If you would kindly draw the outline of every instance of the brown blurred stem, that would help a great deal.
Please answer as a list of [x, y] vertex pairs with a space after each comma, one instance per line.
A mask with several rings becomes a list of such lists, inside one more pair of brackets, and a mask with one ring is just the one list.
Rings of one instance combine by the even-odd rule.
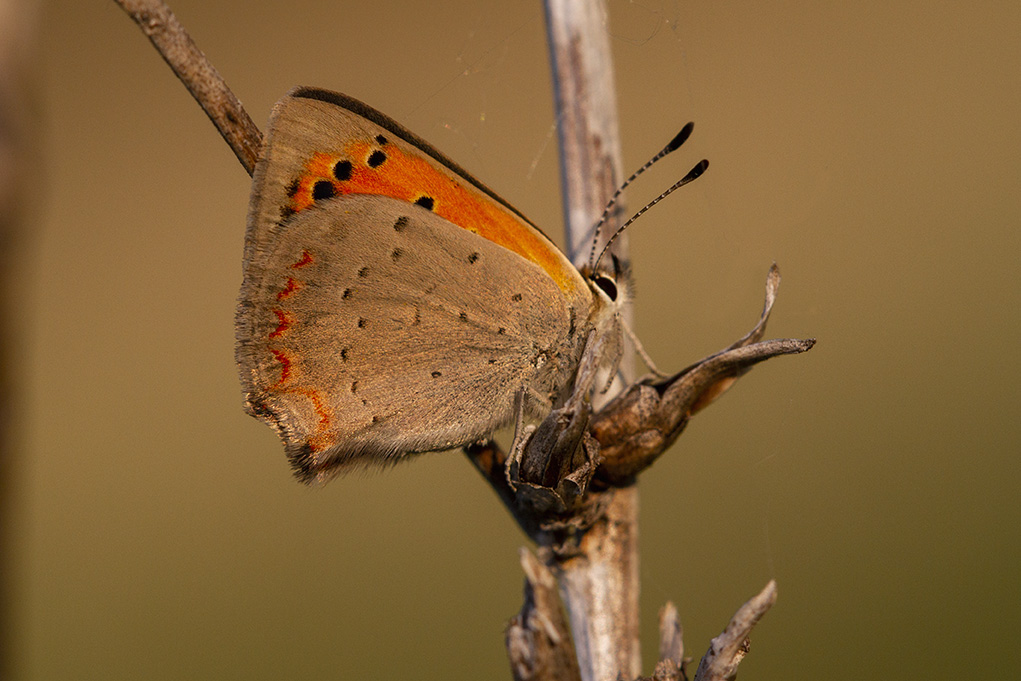
[[113, 0], [122, 7], [148, 37], [156, 49], [206, 113], [250, 176], [253, 172], [262, 144], [262, 135], [237, 98], [165, 3], [160, 0]]
[[30, 235], [27, 218], [34, 203], [24, 199], [34, 195], [36, 188], [33, 184], [44, 172], [38, 142], [38, 108], [34, 100], [39, 90], [36, 47], [38, 20], [37, 3], [31, 2], [0, 3], [0, 320], [0, 465], [0, 678], [10, 678], [14, 665], [13, 644], [17, 633], [11, 608], [13, 591], [11, 542], [18, 519], [13, 498], [21, 463], [12, 444], [11, 431], [18, 414], [19, 365], [16, 360], [16, 335], [23, 325], [18, 323], [26, 313], [17, 297], [24, 287], [18, 286], [17, 263], [26, 261], [24, 239]]

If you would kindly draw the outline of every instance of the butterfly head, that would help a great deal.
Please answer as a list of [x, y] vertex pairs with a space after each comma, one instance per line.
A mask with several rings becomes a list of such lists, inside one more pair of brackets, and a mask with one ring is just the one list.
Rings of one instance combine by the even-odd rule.
[[594, 269], [587, 265], [583, 266], [580, 272], [587, 283], [595, 298], [605, 307], [616, 310], [620, 307], [629, 299], [630, 285], [630, 270], [622, 260], [615, 255], [611, 253], [608, 258], [604, 258], [598, 269]]

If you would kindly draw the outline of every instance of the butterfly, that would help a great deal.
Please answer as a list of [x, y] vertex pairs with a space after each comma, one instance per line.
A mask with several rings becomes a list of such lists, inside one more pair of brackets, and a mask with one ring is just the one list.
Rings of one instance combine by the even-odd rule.
[[479, 441], [514, 419], [518, 409], [540, 419], [582, 387], [574, 384], [582, 361], [613, 368], [621, 354], [620, 310], [628, 277], [614, 258], [600, 271], [587, 267], [580, 272], [546, 235], [505, 201], [436, 149], [385, 115], [351, 97], [321, 89], [297, 87], [276, 104], [253, 180], [244, 251], [244, 275], [236, 316], [236, 355], [247, 412], [271, 425], [282, 438], [291, 465], [301, 481], [318, 483], [357, 466], [393, 463], [416, 453], [449, 449]]

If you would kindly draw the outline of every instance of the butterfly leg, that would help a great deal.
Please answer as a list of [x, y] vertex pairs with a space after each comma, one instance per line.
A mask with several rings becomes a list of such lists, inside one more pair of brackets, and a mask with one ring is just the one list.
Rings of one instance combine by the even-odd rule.
[[670, 374], [663, 372], [656, 366], [651, 357], [644, 348], [641, 342], [633, 330], [621, 319], [621, 326], [631, 340], [634, 344], [635, 348], [642, 360], [654, 375], [659, 379], [667, 378]]
[[584, 494], [600, 460], [598, 443], [588, 431], [591, 414], [591, 405], [586, 401], [580, 411], [564, 408], [556, 409], [538, 426], [525, 426], [521, 431], [522, 437], [514, 441], [506, 470], [508, 484], [515, 490], [518, 500], [540, 513], [562, 513], [574, 507]]
[[515, 420], [514, 436], [505, 467], [505, 473], [508, 484], [512, 489], [516, 490], [519, 477], [520, 464], [526, 447], [537, 427], [531, 424], [527, 424], [525, 418], [526, 387], [521, 387], [516, 394], [514, 402]]
[[588, 431], [592, 410], [590, 395], [598, 367], [601, 342], [594, 332], [589, 338], [575, 378], [574, 390], [563, 406], [554, 410], [537, 426], [523, 426], [521, 421], [525, 392], [521, 391], [516, 399], [519, 420], [507, 467], [508, 483], [534, 507], [542, 511], [563, 512], [582, 496], [599, 462], [599, 447]]

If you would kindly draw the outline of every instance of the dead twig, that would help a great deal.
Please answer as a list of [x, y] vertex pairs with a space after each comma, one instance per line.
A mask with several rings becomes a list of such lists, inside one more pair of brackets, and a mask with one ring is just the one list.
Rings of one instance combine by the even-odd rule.
[[743, 605], [734, 615], [724, 631], [713, 639], [707, 652], [703, 657], [695, 674], [694, 681], [731, 681], [736, 677], [738, 665], [747, 653], [750, 646], [748, 635], [753, 627], [772, 606], [777, 599], [777, 589], [775, 581], [771, 580], [762, 591]]
[[513, 677], [516, 681], [577, 681], [581, 679], [570, 630], [564, 614], [553, 574], [528, 550], [523, 547], [520, 551], [521, 564], [526, 576], [523, 603], [520, 613], [511, 620], [506, 637], [506, 646], [510, 660]]

